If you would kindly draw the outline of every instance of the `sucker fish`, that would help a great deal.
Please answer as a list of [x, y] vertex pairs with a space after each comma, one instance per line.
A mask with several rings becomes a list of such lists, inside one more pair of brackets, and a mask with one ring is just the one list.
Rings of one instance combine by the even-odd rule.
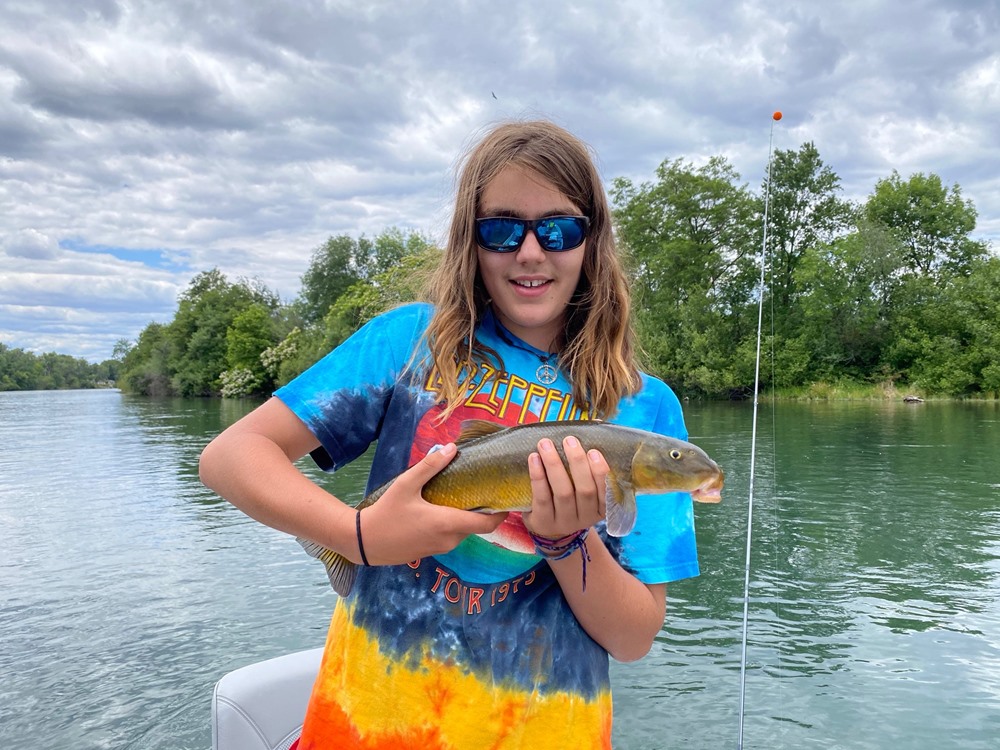
[[[626, 536], [634, 528], [637, 514], [636, 495], [688, 491], [694, 501], [712, 503], [720, 502], [724, 478], [722, 470], [702, 449], [688, 442], [643, 430], [597, 421], [566, 421], [544, 422], [508, 427], [482, 420], [469, 420], [462, 423], [461, 432], [456, 442], [458, 453], [449, 464], [423, 486], [422, 495], [430, 503], [478, 512], [493, 513], [531, 510], [532, 495], [527, 459], [542, 438], [551, 439], [565, 463], [562, 440], [570, 436], [576, 437], [584, 450], [597, 449], [603, 454], [610, 468], [606, 481], [606, 523], [608, 535], [617, 537]], [[343, 597], [351, 592], [357, 573], [357, 565], [338, 553], [309, 540], [298, 538], [299, 542], [309, 554], [323, 562], [333, 588]], [[376, 502], [395, 480], [390, 480], [367, 496], [357, 507], [358, 512]]]

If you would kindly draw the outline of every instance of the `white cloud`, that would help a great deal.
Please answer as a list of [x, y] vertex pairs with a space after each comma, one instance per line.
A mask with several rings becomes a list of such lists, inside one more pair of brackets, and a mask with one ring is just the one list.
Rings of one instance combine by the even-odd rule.
[[55, 258], [60, 252], [58, 244], [55, 240], [40, 232], [33, 229], [18, 230], [0, 240], [0, 253], [6, 254], [10, 258], [21, 258], [31, 260], [47, 260]]
[[[196, 272], [219, 266], [227, 275], [260, 277], [287, 298], [295, 294], [311, 253], [331, 234], [375, 234], [391, 225], [444, 237], [455, 165], [471, 137], [491, 123], [514, 116], [547, 116], [575, 131], [596, 149], [604, 176], [648, 180], [663, 159], [703, 160], [721, 153], [756, 188], [764, 174], [771, 111], [782, 108], [786, 116], [775, 130], [775, 148], [792, 149], [812, 140], [851, 198], [862, 199], [890, 171], [938, 173], [947, 184], [958, 183], [980, 211], [980, 233], [1000, 238], [1000, 185], [994, 167], [1000, 155], [1000, 7], [996, 3], [925, 0], [902, 13], [888, 0], [804, 5], [790, 0], [754, 0], [702, 5], [679, 2], [587, 0], [562, 7], [520, 0], [494, 6], [431, 1], [397, 4], [305, 0], [301, 3], [206, 1], [23, 0], [0, 15], [0, 297], [4, 343], [33, 348], [56, 342], [63, 353], [94, 352], [121, 337], [134, 338], [151, 319], [169, 319], [178, 293]], [[73, 248], [128, 249], [127, 260]]]

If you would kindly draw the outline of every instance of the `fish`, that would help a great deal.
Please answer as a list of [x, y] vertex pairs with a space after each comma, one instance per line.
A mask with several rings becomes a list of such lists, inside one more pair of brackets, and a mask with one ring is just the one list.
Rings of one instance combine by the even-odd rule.
[[[562, 446], [563, 438], [576, 437], [585, 450], [597, 449], [603, 454], [610, 468], [606, 481], [606, 525], [608, 534], [617, 538], [632, 532], [637, 516], [636, 495], [687, 491], [696, 502], [719, 503], [725, 477], [718, 464], [699, 447], [686, 441], [643, 430], [592, 420], [541, 422], [509, 427], [482, 420], [465, 420], [456, 441], [457, 455], [444, 469], [429, 480], [422, 489], [423, 498], [432, 504], [485, 513], [530, 511], [532, 501], [531, 481], [528, 472], [528, 458], [542, 438], [551, 439], [565, 464], [566, 459]], [[340, 596], [347, 596], [353, 588], [358, 565], [336, 552], [304, 538], [297, 539], [306, 552], [324, 563], [332, 586]], [[359, 511], [376, 503], [395, 480], [391, 480], [372, 492], [356, 506]]]

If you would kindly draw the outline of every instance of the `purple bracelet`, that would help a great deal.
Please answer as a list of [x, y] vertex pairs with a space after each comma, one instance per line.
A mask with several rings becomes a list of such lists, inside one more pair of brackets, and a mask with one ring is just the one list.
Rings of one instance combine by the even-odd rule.
[[583, 591], [586, 591], [586, 565], [591, 559], [585, 543], [590, 530], [586, 528], [569, 535], [556, 539], [537, 536], [529, 530], [528, 534], [535, 545], [535, 553], [549, 560], [560, 560], [570, 556], [577, 549], [581, 549]]

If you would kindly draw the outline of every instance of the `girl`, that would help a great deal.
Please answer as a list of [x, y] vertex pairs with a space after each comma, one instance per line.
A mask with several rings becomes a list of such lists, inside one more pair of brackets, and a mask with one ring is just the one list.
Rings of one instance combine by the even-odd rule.
[[[207, 485], [263, 523], [335, 550], [362, 566], [351, 595], [338, 599], [298, 748], [502, 749], [536, 747], [611, 748], [612, 711], [607, 659], [636, 660], [647, 653], [664, 620], [666, 582], [698, 573], [690, 498], [683, 494], [641, 498], [636, 529], [619, 540], [603, 532], [605, 460], [598, 451], [585, 452], [573, 437], [564, 441], [565, 465], [550, 440], [542, 440], [527, 462], [534, 495], [530, 513], [493, 516], [431, 505], [421, 498], [421, 487], [454, 457], [461, 422], [474, 417], [508, 425], [537, 421], [598, 418], [686, 439], [679, 401], [663, 382], [639, 372], [636, 364], [627, 283], [614, 244], [608, 202], [587, 148], [571, 134], [547, 121], [499, 125], [470, 152], [462, 168], [448, 242], [428, 294], [433, 305], [413, 304], [384, 313], [205, 447], [200, 474]], [[324, 468], [337, 469], [363, 453], [377, 440], [368, 490], [400, 475], [377, 503], [358, 513], [306, 479], [292, 463], [309, 452]]]

